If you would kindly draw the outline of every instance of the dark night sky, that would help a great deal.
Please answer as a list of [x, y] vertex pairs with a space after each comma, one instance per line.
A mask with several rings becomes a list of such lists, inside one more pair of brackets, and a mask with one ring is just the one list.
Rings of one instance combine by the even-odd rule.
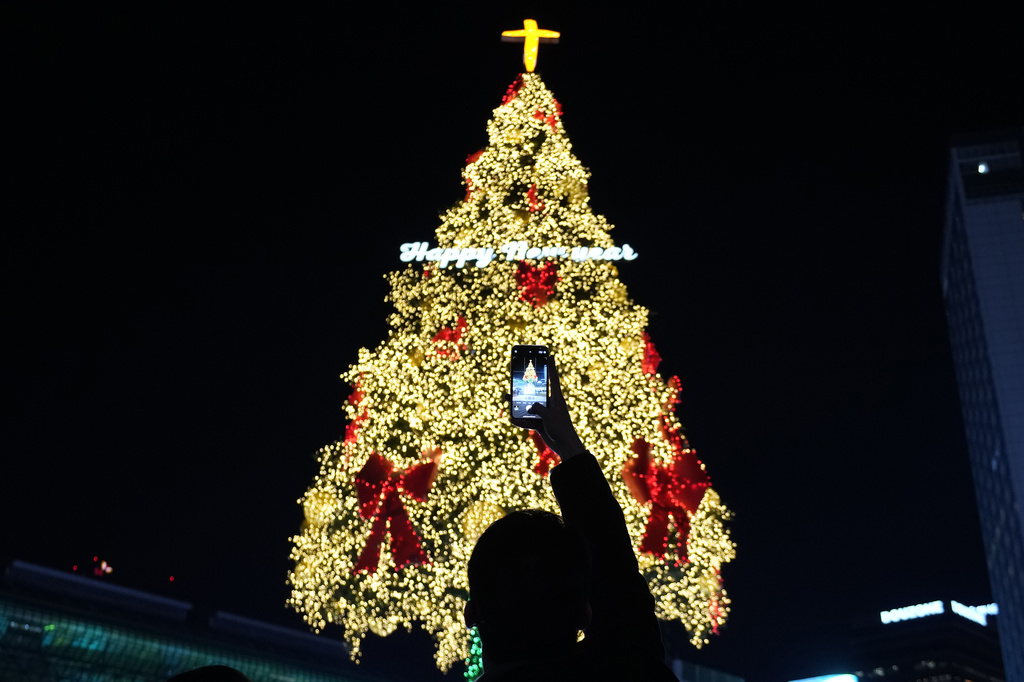
[[[759, 682], [773, 682], [844, 668], [852, 624], [880, 610], [939, 598], [984, 604], [990, 597], [941, 304], [939, 266], [948, 140], [952, 134], [1020, 125], [1024, 115], [1018, 42], [1009, 2], [969, 16], [966, 8], [876, 12], [826, 3], [800, 13], [763, 4], [714, 8], [645, 3], [381, 3], [359, 10], [277, 8], [17, 9], [3, 9], [6, 193], [0, 254], [4, 295], [2, 533], [1, 555], [65, 569], [99, 554], [115, 567], [112, 581], [283, 624], [302, 624], [283, 608], [290, 536], [302, 520], [298, 499], [318, 468], [311, 454], [344, 431], [342, 370], [386, 335], [383, 273], [398, 267], [398, 244], [432, 237], [438, 212], [461, 198], [460, 171], [467, 155], [486, 144], [485, 123], [521, 64], [519, 49], [497, 39], [528, 15], [564, 34], [559, 46], [542, 46], [539, 70], [566, 110], [564, 122], [578, 158], [592, 170], [591, 203], [642, 256], [619, 270], [634, 300], [652, 309], [650, 332], [664, 358], [662, 373], [680, 375], [685, 389], [679, 415], [734, 519], [738, 559], [723, 570], [734, 613], [722, 635], [689, 658]], [[366, 664], [427, 680], [433, 667], [422, 636], [370, 637]], [[412, 652], [401, 670], [386, 656], [403, 647]]]

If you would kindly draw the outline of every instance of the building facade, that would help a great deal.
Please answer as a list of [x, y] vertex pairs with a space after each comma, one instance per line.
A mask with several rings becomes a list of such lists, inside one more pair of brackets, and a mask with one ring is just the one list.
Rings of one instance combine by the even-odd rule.
[[389, 678], [362, 672], [350, 661], [346, 643], [218, 611], [207, 613], [192, 604], [22, 562], [14, 562], [4, 570], [0, 584], [0, 679], [4, 682], [163, 682], [176, 673], [207, 665], [226, 665], [241, 671], [254, 682], [390, 682]]
[[956, 140], [951, 150], [942, 269], [942, 285], [962, 411], [993, 596], [999, 607], [999, 629], [1007, 682], [1024, 682], [1024, 170], [1021, 162], [1024, 128]]

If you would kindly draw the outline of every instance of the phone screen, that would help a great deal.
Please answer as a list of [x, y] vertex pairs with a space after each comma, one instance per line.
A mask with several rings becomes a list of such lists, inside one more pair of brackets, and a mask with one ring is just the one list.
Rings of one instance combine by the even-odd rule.
[[535, 402], [547, 407], [548, 389], [548, 349], [544, 346], [514, 346], [512, 350], [511, 371], [512, 419], [540, 419], [536, 416], [527, 411]]

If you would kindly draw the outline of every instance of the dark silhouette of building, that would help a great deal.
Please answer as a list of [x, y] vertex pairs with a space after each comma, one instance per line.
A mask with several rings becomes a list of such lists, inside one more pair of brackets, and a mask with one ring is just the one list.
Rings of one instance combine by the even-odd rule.
[[955, 139], [951, 152], [942, 270], [942, 283], [962, 411], [993, 595], [999, 606], [999, 628], [1007, 681], [1024, 682], [1024, 432], [1024, 172], [1021, 160], [1024, 128], [1010, 131]]
[[846, 663], [839, 665], [842, 669], [822, 670], [820, 675], [802, 679], [796, 682], [1003, 682], [1005, 677], [1001, 656], [995, 604], [969, 606], [953, 600], [938, 600], [932, 602], [907, 606], [856, 618], [852, 623], [848, 647], [842, 657]]
[[1001, 660], [999, 638], [995, 605], [967, 606], [954, 600], [925, 603], [882, 612], [870, 627], [862, 627], [861, 633], [854, 641], [853, 654], [859, 668], [853, 671], [862, 682], [1003, 682], [1005, 675]]

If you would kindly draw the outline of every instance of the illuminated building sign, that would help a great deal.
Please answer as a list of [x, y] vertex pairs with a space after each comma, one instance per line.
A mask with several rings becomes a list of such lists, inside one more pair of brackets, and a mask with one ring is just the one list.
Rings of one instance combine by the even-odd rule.
[[[504, 261], [519, 260], [531, 260], [545, 258], [570, 258], [575, 261], [594, 260], [617, 261], [621, 260], [632, 261], [639, 256], [627, 243], [620, 247], [614, 246], [608, 248], [580, 246], [571, 247], [531, 246], [525, 241], [516, 241], [504, 244], [497, 250], [504, 255]], [[437, 262], [442, 269], [453, 263], [458, 268], [464, 267], [467, 263], [475, 261], [477, 267], [485, 267], [496, 259], [495, 249], [482, 247], [450, 248], [430, 247], [429, 242], [413, 242], [400, 245], [400, 258], [402, 262], [420, 261]]]
[[[930, 602], [880, 612], [881, 621], [885, 624], [920, 618], [945, 613], [945, 605], [943, 601], [938, 600]], [[979, 606], [967, 606], [951, 599], [950, 609], [953, 613], [977, 623], [983, 626], [987, 626], [987, 615], [998, 615], [998, 607], [995, 603]]]
[[881, 621], [886, 624], [925, 617], [944, 613], [944, 603], [940, 600], [927, 603], [919, 604], [881, 612]]
[[987, 615], [998, 615], [998, 607], [996, 603], [978, 606], [967, 606], [954, 600], [951, 603], [951, 610], [958, 615], [973, 621], [983, 626], [987, 626]]

